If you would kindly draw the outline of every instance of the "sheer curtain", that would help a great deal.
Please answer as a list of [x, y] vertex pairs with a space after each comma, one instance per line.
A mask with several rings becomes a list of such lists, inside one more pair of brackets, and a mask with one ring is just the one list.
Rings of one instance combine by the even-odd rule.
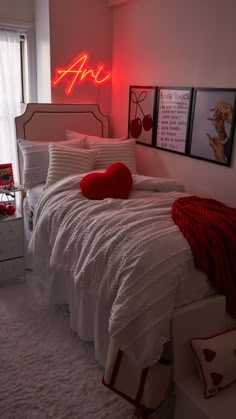
[[19, 175], [17, 149], [15, 127], [15, 117], [21, 113], [21, 69], [20, 46], [20, 33], [6, 30], [0, 30], [0, 163], [12, 163], [15, 181], [19, 182]]

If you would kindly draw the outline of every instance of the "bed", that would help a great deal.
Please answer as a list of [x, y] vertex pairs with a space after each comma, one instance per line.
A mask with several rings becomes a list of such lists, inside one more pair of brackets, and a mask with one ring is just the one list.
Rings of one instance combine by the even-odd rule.
[[[65, 141], [65, 128], [69, 129], [73, 131], [85, 132], [90, 135], [96, 135], [100, 137], [109, 137], [109, 124], [108, 117], [101, 113], [98, 105], [84, 104], [43, 104], [31, 103], [27, 105], [24, 113], [16, 118], [16, 133], [18, 144], [18, 155], [20, 174], [20, 182], [23, 183], [23, 172], [24, 168], [23, 159], [23, 153], [25, 154], [26, 164], [29, 169], [29, 177], [33, 169], [32, 165], [37, 165], [35, 159], [30, 157], [35, 154], [45, 159], [44, 152], [39, 149], [35, 153], [32, 147], [25, 147], [25, 151], [19, 149], [19, 140], [24, 140], [36, 143], [45, 142], [45, 145], [48, 141], [58, 143]], [[37, 181], [36, 175], [36, 181], [31, 184], [26, 183], [25, 192], [26, 197], [23, 202], [24, 222], [24, 226], [26, 242], [25, 250], [26, 260], [26, 267], [31, 270], [32, 266], [31, 258], [28, 253], [28, 244], [31, 235], [34, 209], [43, 192], [45, 182]]]
[[[29, 104], [24, 114], [16, 118], [16, 127], [19, 150], [21, 181], [24, 175], [24, 146], [33, 147], [31, 143], [57, 143], [60, 148], [67, 147], [77, 133], [83, 133], [94, 149], [95, 162], [91, 170], [76, 174], [68, 173], [47, 186], [37, 174], [41, 169], [37, 169], [35, 184], [31, 185], [32, 167], [28, 167], [28, 181], [25, 186], [27, 191], [23, 206], [25, 215], [25, 235], [29, 243], [35, 272], [40, 274], [48, 301], [52, 304], [68, 304], [70, 308], [70, 325], [81, 339], [94, 342], [95, 359], [108, 370], [120, 356], [120, 351], [127, 356], [132, 364], [140, 368], [142, 382], [127, 399], [139, 406], [157, 407], [152, 403], [145, 402], [145, 392], [142, 387], [144, 378], [148, 368], [156, 364], [162, 357], [164, 345], [170, 340], [170, 319], [175, 309], [215, 294], [215, 288], [206, 275], [195, 268], [190, 247], [170, 216], [171, 205], [177, 199], [187, 195], [174, 179], [158, 179], [137, 174], [135, 166], [135, 141], [122, 139], [106, 140], [102, 144], [102, 138], [109, 138], [109, 120], [100, 111], [98, 105]], [[104, 150], [106, 159], [112, 147], [116, 150], [122, 149], [119, 157], [132, 171], [133, 185], [127, 200], [116, 199], [90, 200], [83, 196], [79, 187], [81, 179], [91, 172], [106, 169], [98, 158]], [[36, 152], [32, 162], [41, 160]], [[121, 391], [114, 386], [113, 390], [123, 395]], [[110, 382], [114, 379], [114, 374], [109, 376]], [[28, 263], [31, 268], [30, 257]]]

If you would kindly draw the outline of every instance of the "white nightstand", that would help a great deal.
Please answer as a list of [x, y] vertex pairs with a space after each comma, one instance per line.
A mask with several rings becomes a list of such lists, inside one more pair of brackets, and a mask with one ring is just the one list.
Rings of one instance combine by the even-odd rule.
[[24, 248], [24, 242], [23, 221], [20, 203], [15, 202], [17, 210], [15, 214], [8, 216], [0, 221], [0, 282], [19, 277], [24, 277], [25, 273]]

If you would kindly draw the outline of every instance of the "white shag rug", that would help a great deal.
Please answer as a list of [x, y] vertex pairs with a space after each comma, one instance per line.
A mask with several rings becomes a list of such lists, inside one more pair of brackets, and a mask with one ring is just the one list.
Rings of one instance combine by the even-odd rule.
[[4, 284], [0, 283], [0, 419], [120, 419], [127, 419], [132, 417], [133, 407], [128, 403], [102, 385], [103, 370], [95, 361], [93, 355], [93, 345], [82, 342], [69, 328], [69, 318], [63, 309], [57, 311], [52, 307], [48, 307], [44, 302], [39, 288], [33, 280], [19, 281]]

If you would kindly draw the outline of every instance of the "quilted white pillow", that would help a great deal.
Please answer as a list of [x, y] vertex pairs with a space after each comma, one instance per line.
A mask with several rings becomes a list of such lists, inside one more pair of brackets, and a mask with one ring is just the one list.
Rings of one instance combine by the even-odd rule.
[[126, 165], [130, 169], [131, 173], [136, 174], [136, 167], [135, 144], [135, 140], [132, 139], [130, 140], [116, 142], [110, 143], [112, 142], [102, 144], [102, 143], [93, 140], [90, 144], [90, 149], [97, 151], [96, 163], [95, 164], [95, 169], [102, 169], [106, 168], [111, 164], [116, 162], [120, 162]]
[[[34, 186], [46, 181], [49, 161], [49, 145], [52, 142], [44, 141], [38, 141], [18, 140], [18, 144], [20, 152], [22, 156], [23, 162], [23, 175], [22, 184], [25, 189], [29, 189]], [[65, 145], [69, 147], [85, 148], [85, 137], [79, 138], [68, 141], [60, 141], [56, 143], [60, 145]]]
[[191, 339], [191, 345], [194, 352], [201, 378], [204, 384], [204, 394], [207, 399], [213, 396], [221, 390], [236, 381], [236, 329], [233, 330], [228, 331], [218, 335], [207, 338], [197, 338]]
[[92, 171], [94, 169], [96, 156], [96, 151], [90, 150], [81, 149], [79, 150], [64, 146], [53, 144], [49, 144], [49, 164], [47, 177], [46, 184], [46, 188], [64, 177], [76, 174], [85, 173]]

